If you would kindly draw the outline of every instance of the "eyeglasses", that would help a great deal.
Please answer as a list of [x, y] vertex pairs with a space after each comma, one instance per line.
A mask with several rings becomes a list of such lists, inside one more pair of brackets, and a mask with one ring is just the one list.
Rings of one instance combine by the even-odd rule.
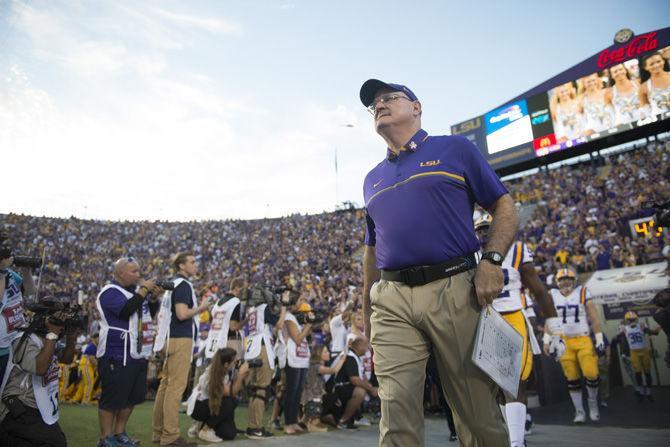
[[388, 94], [382, 95], [373, 101], [366, 109], [373, 115], [375, 115], [377, 106], [380, 103], [384, 104], [400, 99], [404, 99], [413, 102], [412, 100], [405, 96], [400, 95], [395, 93]]

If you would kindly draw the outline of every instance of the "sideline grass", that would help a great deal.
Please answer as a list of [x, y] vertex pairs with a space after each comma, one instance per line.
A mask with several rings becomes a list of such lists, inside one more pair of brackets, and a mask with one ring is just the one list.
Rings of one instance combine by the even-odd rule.
[[[68, 446], [75, 447], [94, 447], [99, 440], [99, 429], [97, 405], [75, 405], [62, 403], [60, 408], [61, 412], [59, 421], [68, 441]], [[129, 436], [141, 440], [141, 447], [159, 446], [151, 442], [153, 401], [146, 401], [134, 409], [127, 426]], [[246, 429], [247, 421], [247, 408], [243, 406], [238, 406], [235, 412], [237, 429]], [[191, 418], [184, 413], [179, 413], [179, 420], [182, 436], [186, 437], [187, 431], [191, 423]], [[269, 420], [269, 413], [267, 413], [265, 420]], [[237, 435], [243, 439], [244, 435]], [[282, 432], [275, 435], [283, 435]]]

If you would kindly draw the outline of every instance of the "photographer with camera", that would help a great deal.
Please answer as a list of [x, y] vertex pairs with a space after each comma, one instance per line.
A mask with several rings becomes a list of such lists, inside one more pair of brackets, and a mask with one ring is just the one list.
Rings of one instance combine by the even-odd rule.
[[[248, 336], [245, 358], [251, 366], [258, 365], [251, 370], [247, 386], [249, 399], [248, 426], [246, 432], [247, 437], [253, 439], [265, 439], [274, 435], [265, 429], [263, 423], [263, 415], [268, 398], [270, 394], [269, 389], [275, 367], [275, 353], [273, 347], [272, 331], [278, 322], [285, 320], [286, 307], [280, 306], [278, 316], [274, 294], [270, 290], [257, 285], [249, 290], [248, 298], [247, 323], [246, 328]], [[282, 292], [288, 296], [288, 291]]]
[[196, 421], [201, 422], [198, 437], [202, 440], [208, 442], [221, 442], [225, 440], [233, 440], [237, 433], [235, 422], [236, 399], [243, 387], [244, 381], [248, 377], [250, 365], [239, 360], [236, 366], [236, 352], [233, 348], [225, 347], [213, 354], [212, 361], [201, 376], [188, 401], [187, 413]]
[[153, 431], [152, 440], [164, 446], [194, 446], [194, 444], [186, 442], [180, 433], [178, 414], [182, 396], [186, 387], [193, 353], [193, 344], [198, 332], [198, 315], [208, 309], [207, 299], [203, 298], [198, 306], [196, 293], [190, 280], [197, 272], [196, 258], [189, 252], [180, 252], [173, 259], [173, 268], [178, 273], [172, 284], [173, 290], [169, 290], [164, 294], [158, 321], [158, 330], [154, 352], [165, 350], [165, 355], [160, 384], [155, 400], [153, 414]]
[[239, 276], [231, 280], [228, 292], [224, 293], [223, 297], [214, 303], [210, 313], [212, 318], [209, 332], [206, 343], [205, 354], [208, 359], [211, 359], [216, 352], [225, 347], [230, 347], [236, 350], [238, 358], [242, 358], [243, 351], [241, 331], [246, 321], [241, 319], [241, 302], [239, 298], [246, 287], [246, 283], [244, 279]]
[[363, 361], [363, 357], [369, 349], [369, 343], [365, 337], [361, 336], [351, 341], [347, 357], [344, 364], [335, 377], [334, 393], [338, 398], [344, 410], [343, 414], [339, 415], [338, 428], [355, 429], [357, 428], [354, 422], [355, 413], [360, 409], [367, 393], [372, 397], [378, 397], [378, 388], [372, 385], [367, 378]]
[[[0, 410], [0, 446], [45, 446], [62, 447], [68, 445], [65, 436], [58, 423], [59, 416], [58, 395], [59, 382], [58, 377], [58, 361], [68, 363], [72, 361], [75, 355], [76, 331], [66, 323], [67, 317], [60, 311], [63, 307], [60, 303], [47, 301], [34, 308], [35, 314], [29, 327], [23, 329], [12, 343], [7, 370], [7, 381], [1, 397]], [[65, 349], [56, 357], [56, 344], [64, 331], [66, 335]]]
[[29, 267], [25, 265], [17, 267], [18, 272], [10, 268], [15, 265], [15, 260], [5, 233], [0, 233], [0, 361], [0, 395], [2, 391], [2, 385], [8, 363], [11, 342], [17, 338], [19, 330], [25, 325], [26, 321], [24, 310], [23, 294], [30, 295], [36, 294], [36, 288]]
[[152, 280], [144, 281], [140, 279], [140, 266], [134, 258], [126, 257], [116, 261], [113, 268], [114, 279], [103, 287], [96, 300], [96, 304], [101, 317], [99, 339], [97, 350], [98, 368], [101, 384], [101, 393], [99, 405], [100, 438], [98, 447], [119, 446], [137, 446], [138, 443], [130, 439], [126, 432], [126, 425], [134, 407], [145, 400], [147, 379], [147, 359], [152, 356], [154, 338], [152, 319], [158, 309], [158, 298], [163, 290]]
[[[296, 291], [289, 291], [283, 304], [288, 305], [288, 310], [285, 315], [285, 321], [282, 329], [287, 351], [287, 364], [285, 369], [286, 385], [284, 391], [283, 402], [285, 422], [284, 432], [290, 435], [305, 431], [298, 423], [298, 407], [309, 365], [310, 355], [310, 349], [307, 338], [312, 329], [312, 324], [305, 319], [310, 310], [309, 304], [300, 300], [300, 293]], [[297, 320], [299, 314], [302, 324]]]

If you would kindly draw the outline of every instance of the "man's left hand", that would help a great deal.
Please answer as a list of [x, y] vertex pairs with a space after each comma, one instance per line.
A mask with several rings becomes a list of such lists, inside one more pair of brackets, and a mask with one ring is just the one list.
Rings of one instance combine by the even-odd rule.
[[484, 260], [478, 264], [474, 279], [474, 286], [479, 304], [483, 307], [492, 303], [493, 299], [501, 293], [504, 285], [504, 276], [502, 272], [502, 268]]

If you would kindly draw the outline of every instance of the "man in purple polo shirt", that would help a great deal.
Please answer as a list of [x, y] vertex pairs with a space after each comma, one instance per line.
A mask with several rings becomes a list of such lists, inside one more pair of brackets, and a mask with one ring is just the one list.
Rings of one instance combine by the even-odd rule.
[[140, 269], [138, 263], [132, 258], [120, 258], [114, 265], [114, 278], [112, 282], [104, 286], [97, 298], [96, 305], [101, 317], [99, 339], [97, 350], [98, 367], [101, 383], [101, 394], [99, 404], [99, 418], [101, 435], [98, 447], [135, 446], [140, 444], [129, 438], [126, 432], [126, 425], [134, 407], [145, 400], [147, 376], [147, 360], [153, 349], [153, 331], [151, 325], [152, 316], [156, 314], [159, 306], [157, 299], [163, 292], [152, 280], [144, 281], [140, 279]]
[[[426, 363], [431, 350], [435, 353], [443, 389], [454, 414], [458, 434], [464, 446], [508, 446], [508, 437], [495, 398], [498, 389], [494, 382], [473, 364], [471, 358], [480, 309], [502, 292], [504, 280], [501, 265], [518, 229], [518, 218], [513, 202], [505, 188], [474, 145], [464, 138], [453, 136], [429, 136], [421, 127], [422, 105], [407, 86], [370, 79], [361, 86], [360, 99], [374, 116], [376, 131], [388, 145], [387, 157], [367, 174], [364, 183], [367, 227], [365, 237], [363, 302], [366, 330], [371, 339], [382, 407], [380, 426], [380, 446], [420, 446], [425, 442], [422, 400]], [[480, 245], [474, 231], [472, 218], [475, 201], [494, 217], [489, 239], [480, 256]]]

